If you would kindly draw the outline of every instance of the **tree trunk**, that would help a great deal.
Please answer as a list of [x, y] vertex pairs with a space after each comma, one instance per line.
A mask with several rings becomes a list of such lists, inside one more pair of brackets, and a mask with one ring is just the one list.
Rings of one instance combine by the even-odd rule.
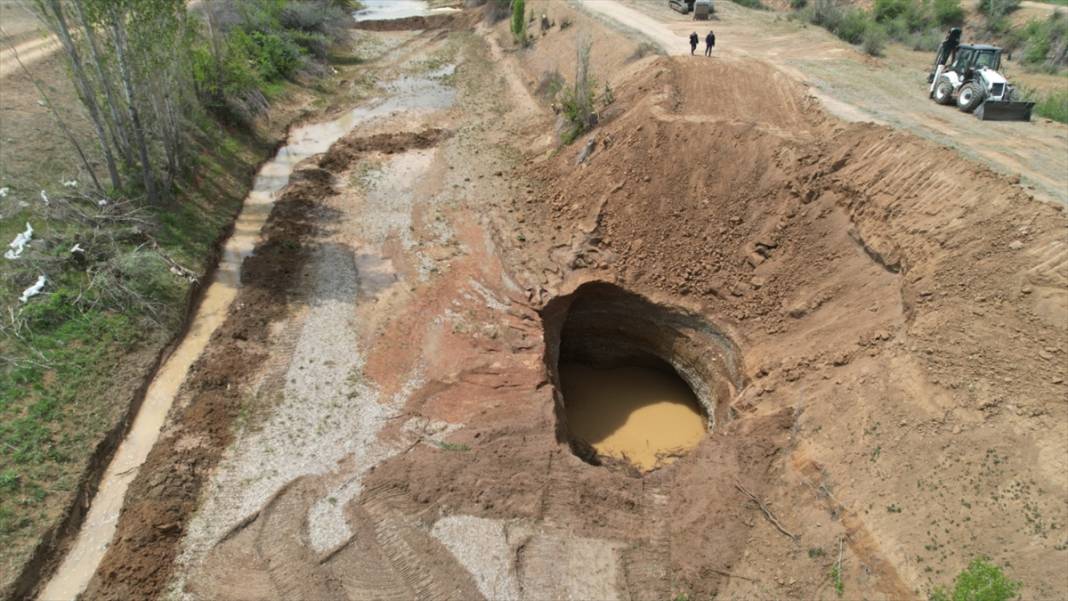
[[116, 190], [121, 189], [122, 184], [103, 124], [102, 118], [96, 100], [94, 90], [87, 77], [77, 49], [71, 37], [62, 6], [58, 0], [50, 0], [49, 5], [55, 16], [57, 24], [57, 30], [61, 41], [69, 56], [80, 96], [88, 111], [96, 131], [105, 160], [112, 185]]
[[159, 198], [156, 188], [156, 182], [149, 156], [145, 133], [140, 118], [136, 100], [137, 98], [132, 79], [131, 69], [126, 52], [126, 36], [123, 16], [116, 7], [112, 7], [110, 13], [116, 56], [128, 106], [130, 111], [133, 131], [137, 143], [140, 156], [143, 183], [145, 187], [146, 194], [150, 202], [158, 202]]
[[89, 23], [84, 11], [83, 0], [73, 0], [80, 24], [86, 36], [97, 76], [105, 93], [111, 119], [109, 123], [113, 139], [122, 158], [127, 168], [133, 170], [133, 159], [126, 127], [127, 123], [120, 115], [120, 106], [115, 94], [114, 87], [110, 74], [105, 69], [104, 60], [96, 40], [96, 33]]

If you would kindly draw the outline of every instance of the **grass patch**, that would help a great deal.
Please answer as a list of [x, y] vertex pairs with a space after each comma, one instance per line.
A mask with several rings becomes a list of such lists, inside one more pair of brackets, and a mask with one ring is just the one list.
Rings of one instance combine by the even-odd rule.
[[[235, 213], [250, 184], [249, 169], [269, 148], [250, 133], [239, 138], [220, 133], [200, 135], [197, 180], [181, 184], [172, 203], [140, 208], [115, 197], [102, 206], [72, 190], [49, 190], [50, 203], [32, 202], [15, 213], [17, 223], [5, 219], [0, 227], [5, 239], [12, 227], [20, 232], [28, 220], [35, 228], [33, 240], [18, 260], [0, 260], [0, 306], [5, 316], [0, 325], [0, 532], [6, 543], [0, 551], [0, 563], [13, 568], [2, 584], [17, 576], [18, 568], [68, 504], [92, 452], [126, 412], [132, 394], [163, 345], [177, 332], [185, 313], [190, 281], [170, 269], [175, 262], [198, 273], [204, 267], [216, 240]], [[50, 173], [21, 173], [20, 183], [13, 187], [18, 199], [30, 199], [40, 194], [33, 181], [55, 179]], [[41, 274], [48, 278], [43, 292], [22, 304], [21, 292]], [[86, 251], [77, 255], [69, 251], [76, 243]]]
[[948, 591], [941, 587], [936, 588], [929, 596], [929, 601], [1007, 601], [1015, 599], [1021, 585], [1019, 581], [1009, 580], [1004, 574], [1001, 568], [982, 558], [977, 558], [964, 570], [956, 577], [952, 591]]
[[1037, 97], [1034, 112], [1039, 116], [1047, 118], [1063, 123], [1068, 123], [1068, 88], [1062, 88], [1062, 89], [1044, 94]]
[[842, 40], [861, 47], [863, 51], [872, 56], [881, 56], [889, 40], [899, 42], [918, 50], [932, 50], [938, 46], [944, 28], [963, 23], [964, 13], [960, 0], [877, 0], [870, 11], [855, 7], [842, 6], [833, 0], [816, 0], [812, 2], [799, 1], [791, 5], [798, 8], [796, 15], [803, 20], [826, 29]]
[[833, 587], [836, 593], [840, 597], [842, 597], [844, 593], [844, 584], [842, 576], [840, 564], [837, 563], [832, 566], [830, 574]]

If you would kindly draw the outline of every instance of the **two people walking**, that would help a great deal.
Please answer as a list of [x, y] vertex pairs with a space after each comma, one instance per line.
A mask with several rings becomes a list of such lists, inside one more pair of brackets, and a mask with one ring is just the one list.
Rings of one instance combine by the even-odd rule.
[[[715, 34], [710, 30], [705, 38], [705, 56], [711, 56], [712, 49], [715, 45]], [[691, 55], [694, 55], [699, 42], [699, 37], [696, 32], [692, 32], [689, 38], [691, 49]]]

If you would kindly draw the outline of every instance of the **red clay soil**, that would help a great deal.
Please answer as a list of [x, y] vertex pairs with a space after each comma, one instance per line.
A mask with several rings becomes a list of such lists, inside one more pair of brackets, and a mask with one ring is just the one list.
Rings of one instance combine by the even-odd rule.
[[[532, 300], [543, 302], [576, 277], [604, 279], [693, 309], [727, 330], [741, 347], [751, 383], [733, 403], [739, 416], [773, 415], [789, 406], [803, 412], [789, 469], [772, 494], [794, 524], [824, 515], [841, 522], [845, 544], [861, 559], [845, 569], [865, 593], [892, 599], [920, 595], [933, 583], [945, 583], [974, 556], [987, 555], [1007, 565], [1039, 596], [1068, 594], [1068, 582], [1054, 566], [1064, 537], [1064, 447], [1068, 260], [1063, 209], [1034, 201], [1017, 183], [913, 136], [869, 124], [845, 125], [824, 116], [798, 86], [760, 62], [662, 58], [618, 89], [614, 117], [594, 130], [595, 150], [586, 163], [575, 165], [580, 143], [530, 170], [533, 196], [512, 200], [526, 241], [506, 237]], [[763, 554], [763, 567], [771, 573], [804, 574], [811, 559], [786, 551]], [[807, 598], [828, 586], [821, 567], [817, 579], [775, 579], [774, 594]], [[715, 580], [694, 579], [687, 591], [715, 593]], [[815, 540], [835, 545], [826, 528]], [[783, 548], [771, 533], [768, 548]], [[685, 563], [673, 567], [690, 576]]]

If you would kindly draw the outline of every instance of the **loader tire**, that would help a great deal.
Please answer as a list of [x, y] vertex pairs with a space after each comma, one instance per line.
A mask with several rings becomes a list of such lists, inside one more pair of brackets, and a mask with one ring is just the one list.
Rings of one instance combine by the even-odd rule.
[[945, 105], [949, 105], [953, 103], [953, 96], [952, 98], [953, 86], [948, 80], [941, 80], [935, 88], [933, 95], [934, 100], [939, 104]]
[[973, 112], [984, 100], [984, 94], [982, 89], [975, 83], [968, 83], [960, 88], [957, 99], [957, 106], [962, 112], [969, 113]]

